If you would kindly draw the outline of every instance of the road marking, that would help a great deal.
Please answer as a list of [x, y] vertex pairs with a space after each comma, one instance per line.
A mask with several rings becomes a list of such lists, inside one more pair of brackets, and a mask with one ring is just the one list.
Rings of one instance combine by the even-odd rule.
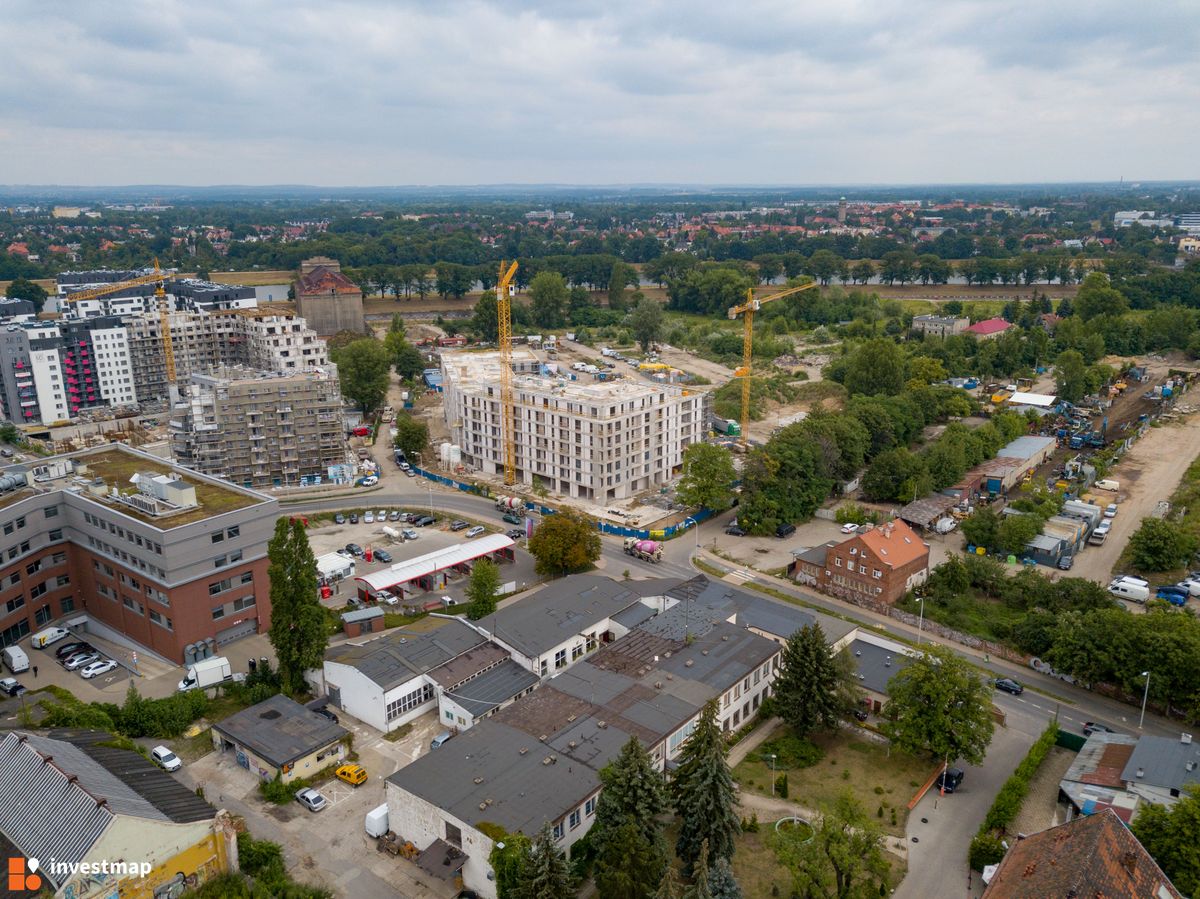
[[745, 583], [749, 581], [755, 580], [755, 575], [743, 569], [735, 569], [726, 573], [725, 578], [733, 580], [739, 583]]

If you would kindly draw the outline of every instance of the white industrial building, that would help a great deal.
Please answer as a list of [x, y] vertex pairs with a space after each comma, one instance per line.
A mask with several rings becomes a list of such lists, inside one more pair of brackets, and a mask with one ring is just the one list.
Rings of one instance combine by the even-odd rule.
[[[512, 352], [516, 481], [532, 488], [536, 480], [555, 493], [602, 503], [628, 498], [643, 490], [668, 482], [679, 471], [685, 447], [704, 438], [703, 394], [672, 384], [623, 379], [609, 381], [569, 379], [543, 367], [528, 349], [517, 348]], [[488, 475], [504, 472], [499, 352], [481, 353], [449, 352], [442, 355], [444, 409], [453, 444], [461, 447], [462, 463]]]

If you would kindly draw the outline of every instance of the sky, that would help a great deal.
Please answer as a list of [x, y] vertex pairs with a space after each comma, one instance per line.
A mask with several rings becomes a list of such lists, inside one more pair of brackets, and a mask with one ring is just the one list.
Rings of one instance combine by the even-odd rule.
[[872, 184], [1200, 179], [1200, 17], [1195, 0], [717, 0], [486, 0], [4, 0], [0, 28], [0, 184], [305, 184], [335, 186], [517, 184]]

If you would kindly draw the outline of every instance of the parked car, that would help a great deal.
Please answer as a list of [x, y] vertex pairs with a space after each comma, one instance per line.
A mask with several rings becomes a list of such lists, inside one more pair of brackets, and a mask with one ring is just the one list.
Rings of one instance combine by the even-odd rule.
[[364, 478], [359, 482], [361, 486], [368, 487], [376, 485], [378, 482], [378, 477], [372, 475]]
[[963, 781], [965, 775], [961, 769], [953, 768], [948, 768], [940, 774], [935, 782], [934, 787], [948, 794], [954, 793]]
[[502, 520], [507, 523], [518, 525], [522, 524], [523, 520], [521, 516], [513, 512], [507, 512], [502, 516]]
[[402, 513], [398, 510], [392, 510], [389, 514], [388, 519], [392, 522], [396, 522], [401, 520]]
[[391, 606], [399, 604], [399, 598], [387, 590], [380, 590], [375, 595], [376, 601], [383, 604]]
[[1177, 586], [1188, 591], [1190, 596], [1195, 597], [1200, 597], [1200, 578], [1190, 574], [1188, 577], [1178, 583]]
[[410, 468], [405, 470], [404, 469], [404, 473], [407, 477], [412, 478], [416, 477], [416, 472]]
[[314, 713], [334, 723], [340, 723], [337, 715], [326, 707], [321, 707], [319, 708], [313, 709]]
[[357, 512], [352, 512], [349, 517], [350, 524], [355, 524], [359, 523], [359, 516]]
[[405, 512], [401, 512], [398, 521], [405, 523], [410, 523], [415, 520], [418, 516], [413, 513]]
[[469, 527], [469, 523], [460, 519], [455, 519], [450, 524], [450, 531], [459, 531]]
[[1106, 519], [1111, 519], [1116, 517], [1118, 510], [1118, 506], [1114, 503], [1112, 504], [1108, 504], [1105, 509], [1103, 514]]
[[796, 529], [795, 525], [791, 523], [783, 523], [778, 526], [776, 530], [776, 536], [779, 538], [785, 538], [795, 533]]
[[1105, 725], [1094, 722], [1086, 722], [1083, 728], [1083, 734], [1086, 736], [1090, 736], [1096, 732], [1115, 733], [1115, 731]]
[[506, 531], [506, 534], [510, 539], [517, 540], [521, 539], [525, 537], [525, 532], [517, 527]]
[[413, 523], [418, 527], [425, 527], [436, 523], [437, 519], [432, 516], [422, 516]]
[[363, 550], [361, 546], [355, 543], [349, 543], [343, 548], [354, 557], [361, 557], [363, 554]]
[[160, 767], [166, 771], [171, 772], [178, 770], [182, 767], [182, 761], [167, 747], [160, 745], [151, 750], [151, 759]]
[[400, 532], [405, 540], [415, 540], [419, 538], [418, 532], [410, 528], [408, 529], [404, 529]]
[[91, 651], [95, 648], [83, 641], [73, 641], [63, 645], [56, 650], [56, 659], [61, 660], [81, 652]]
[[372, 524], [375, 520], [375, 516], [373, 512], [369, 510], [364, 513], [363, 519], [364, 523], [368, 524]]
[[337, 768], [335, 772], [335, 776], [342, 781], [357, 787], [364, 783], [368, 778], [367, 772], [360, 765], [354, 764], [346, 764]]
[[311, 788], [302, 788], [295, 793], [297, 801], [313, 812], [318, 812], [324, 809], [327, 805], [327, 801], [323, 795], [316, 790]]
[[858, 529], [858, 525], [853, 522], [847, 522], [840, 527], [841, 533], [847, 534], [856, 533]]
[[391, 563], [393, 559], [392, 555], [386, 550], [383, 549], [373, 550], [374, 559], [380, 562], [387, 563]]
[[93, 662], [80, 669], [79, 673], [85, 679], [90, 679], [107, 673], [117, 668], [117, 663], [111, 659], [102, 659]]
[[0, 678], [0, 691], [11, 697], [17, 697], [28, 691], [26, 687], [17, 681], [14, 677]]
[[376, 512], [376, 520], [381, 523], [387, 521], [387, 509], [381, 509]]
[[1014, 680], [1007, 678], [1003, 678], [995, 681], [995, 689], [1015, 695], [1021, 695], [1024, 689], [1023, 686]]
[[433, 738], [430, 744], [430, 749], [433, 750], [439, 748], [452, 738], [452, 734], [448, 731], [444, 731]]
[[1073, 566], [1074, 558], [1073, 560], [1073, 555], [1068, 553], [1060, 557], [1057, 563], [1058, 568], [1065, 571], [1070, 570]]
[[1155, 598], [1166, 600], [1174, 605], [1181, 606], [1185, 606], [1190, 595], [1190, 589], [1176, 586], [1159, 586], [1156, 591]]
[[345, 524], [346, 520], [345, 516], [340, 512], [335, 514], [334, 520], [336, 525], [341, 525]]
[[101, 658], [98, 652], [92, 651], [77, 653], [67, 658], [62, 663], [67, 670], [73, 671], [83, 667]]
[[725, 534], [737, 537], [743, 537], [747, 535], [746, 531], [740, 527], [735, 525], [731, 525], [725, 529]]
[[467, 538], [473, 538], [486, 532], [486, 528], [479, 526], [474, 526], [467, 530], [464, 536]]

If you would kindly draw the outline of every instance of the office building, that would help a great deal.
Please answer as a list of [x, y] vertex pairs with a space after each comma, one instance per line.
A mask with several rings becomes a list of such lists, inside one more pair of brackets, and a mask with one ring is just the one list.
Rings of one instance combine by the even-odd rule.
[[[640, 492], [669, 482], [680, 470], [684, 449], [705, 436], [704, 395], [673, 384], [624, 379], [612, 381], [575, 381], [544, 372], [531, 352], [515, 347], [512, 358], [515, 416], [514, 428], [516, 481], [530, 488], [539, 483], [557, 494], [602, 503], [629, 498]], [[452, 443], [461, 447], [462, 463], [487, 475], [503, 475], [505, 450], [501, 427], [500, 353], [446, 352], [442, 357], [444, 408]]]
[[0, 468], [0, 531], [4, 536], [0, 566], [0, 645], [10, 645], [51, 624], [140, 645], [177, 664], [270, 626], [266, 547], [280, 513], [276, 500], [120, 445], [112, 444]]
[[342, 414], [343, 404], [335, 367], [282, 373], [266, 372], [237, 367], [217, 368], [207, 373], [193, 372], [185, 392], [170, 418], [171, 451], [180, 465], [248, 487], [260, 487], [317, 483], [329, 477], [329, 468], [347, 464], [347, 438]]

